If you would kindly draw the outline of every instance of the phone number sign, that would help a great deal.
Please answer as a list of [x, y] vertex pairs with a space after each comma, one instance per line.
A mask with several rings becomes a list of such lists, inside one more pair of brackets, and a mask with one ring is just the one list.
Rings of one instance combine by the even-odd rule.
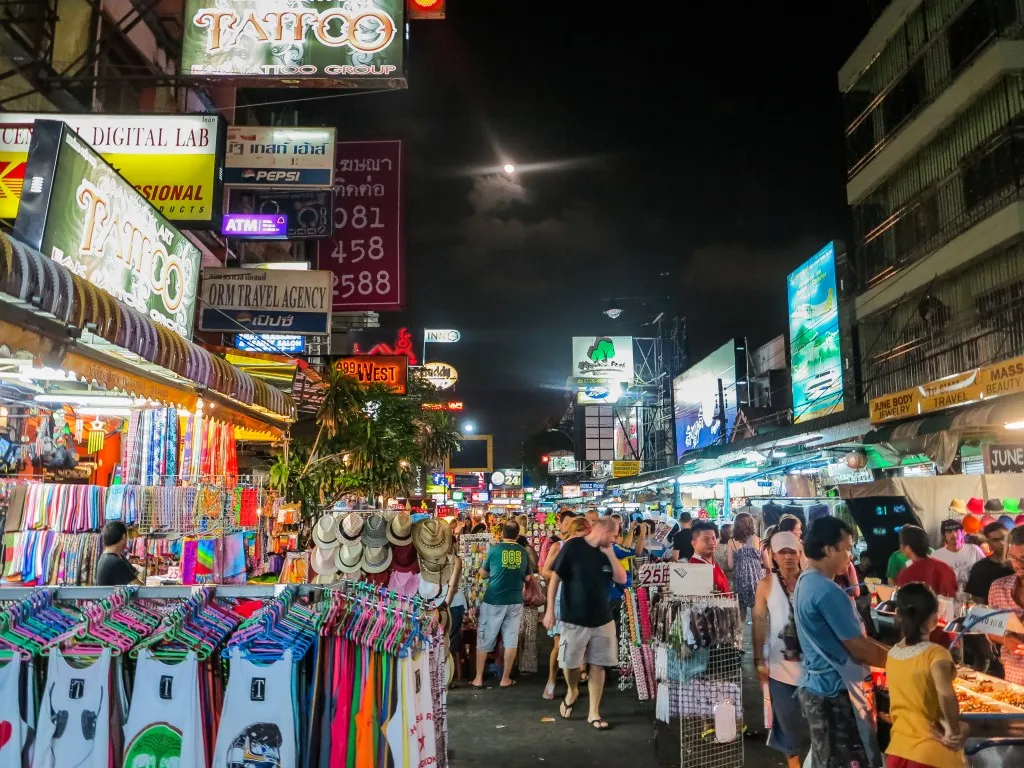
[[317, 243], [318, 268], [333, 273], [333, 311], [393, 311], [403, 309], [405, 293], [404, 246], [404, 197], [401, 141], [337, 142], [335, 157], [335, 197], [333, 215], [333, 236]]

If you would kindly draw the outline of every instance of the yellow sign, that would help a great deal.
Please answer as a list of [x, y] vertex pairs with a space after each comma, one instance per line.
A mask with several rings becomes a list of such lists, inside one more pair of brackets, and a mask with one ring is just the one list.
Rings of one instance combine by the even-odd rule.
[[612, 470], [613, 478], [620, 478], [634, 476], [640, 474], [641, 465], [641, 461], [612, 461]]
[[871, 423], [876, 424], [937, 412], [952, 407], [973, 403], [1005, 395], [1024, 392], [1024, 356], [987, 366], [973, 369], [915, 387], [872, 399], [869, 404]]
[[141, 193], [167, 220], [195, 225], [209, 225], [219, 214], [218, 160], [223, 156], [224, 121], [214, 115], [76, 115], [56, 113], [0, 113], [0, 219], [15, 219], [17, 214], [34, 119], [48, 119], [64, 121]]

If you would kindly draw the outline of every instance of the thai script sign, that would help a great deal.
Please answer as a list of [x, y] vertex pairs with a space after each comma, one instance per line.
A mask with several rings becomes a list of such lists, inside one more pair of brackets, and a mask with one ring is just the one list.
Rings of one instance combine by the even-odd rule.
[[330, 274], [322, 271], [253, 269], [245, 268], [220, 268], [203, 271], [200, 329], [204, 331], [277, 333], [315, 335], [327, 335], [330, 330]]
[[231, 126], [227, 133], [227, 148], [225, 154], [224, 183], [229, 186], [298, 188], [331, 190], [334, 180], [335, 128]]

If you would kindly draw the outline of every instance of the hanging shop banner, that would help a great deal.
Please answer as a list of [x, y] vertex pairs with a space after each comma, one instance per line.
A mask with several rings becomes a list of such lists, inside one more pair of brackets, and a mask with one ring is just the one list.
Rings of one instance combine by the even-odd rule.
[[454, 367], [446, 363], [440, 362], [423, 363], [420, 376], [439, 390], [447, 390], [454, 386], [458, 380], [458, 372]]
[[953, 407], [970, 404], [1006, 395], [1024, 393], [1024, 355], [988, 366], [976, 368], [915, 387], [872, 399], [869, 405], [871, 422], [875, 424], [927, 414]]
[[404, 309], [404, 206], [402, 156], [402, 143], [398, 141], [370, 141], [366, 142], [338, 142], [336, 149], [334, 232], [332, 237], [318, 243], [318, 267], [335, 275], [333, 307], [335, 311], [391, 311]]
[[836, 269], [835, 244], [831, 242], [787, 277], [791, 358], [793, 423], [800, 423], [844, 410], [842, 361]]
[[377, 384], [387, 386], [394, 394], [404, 395], [408, 393], [408, 358], [402, 355], [389, 356], [379, 355], [374, 356], [354, 355], [338, 358], [336, 365], [343, 374], [356, 378], [361, 385], [366, 386]]
[[235, 338], [235, 345], [238, 350], [274, 354], [301, 354], [305, 352], [306, 342], [306, 337], [302, 335], [245, 334], [237, 334]]
[[285, 236], [287, 240], [312, 240], [326, 238], [332, 233], [333, 191], [299, 190], [292, 191], [280, 190], [248, 190], [234, 188], [229, 191], [228, 211], [233, 214], [282, 215], [286, 217], [287, 229]]
[[122, 175], [167, 219], [189, 229], [209, 228], [219, 224], [222, 194], [218, 168], [222, 165], [225, 143], [226, 123], [219, 116], [206, 114], [116, 115], [86, 115], [0, 112], [0, 219], [14, 219], [17, 215], [34, 122], [38, 119], [63, 121]]
[[327, 272], [303, 270], [272, 270], [241, 268], [204, 269], [201, 288], [202, 304], [199, 330], [219, 332], [243, 331], [308, 335], [325, 335], [329, 333], [331, 312], [330, 295], [331, 275]]
[[186, 0], [180, 70], [184, 77], [262, 87], [280, 84], [292, 86], [390, 88], [405, 87], [404, 56], [405, 0], [277, 0]]
[[309, 127], [274, 127], [230, 126], [227, 132], [227, 148], [225, 153], [224, 184], [228, 186], [329, 190], [333, 188], [336, 133], [335, 128]]
[[68, 351], [61, 364], [61, 370], [74, 373], [88, 383], [97, 382], [110, 391], [120, 391], [136, 397], [149, 399], [191, 410], [195, 409], [198, 397], [193, 391], [176, 388], [127, 371], [118, 369], [105, 362], [98, 361], [74, 351]]
[[641, 469], [641, 461], [632, 461], [620, 460], [612, 462], [612, 474], [613, 478], [631, 477], [639, 474]]
[[577, 402], [581, 404], [610, 404], [616, 402], [624, 389], [632, 386], [634, 378], [633, 337], [599, 337], [573, 337], [573, 351], [572, 376], [606, 380], [605, 384], [583, 386], [579, 390]]
[[25, 178], [26, 182], [14, 229], [16, 237], [138, 311], [187, 339], [191, 338], [201, 252], [81, 138], [63, 122], [39, 120], [35, 123]]

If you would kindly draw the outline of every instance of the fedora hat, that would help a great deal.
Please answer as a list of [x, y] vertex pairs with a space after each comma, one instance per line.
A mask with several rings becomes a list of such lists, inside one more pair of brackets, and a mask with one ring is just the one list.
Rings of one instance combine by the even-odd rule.
[[451, 562], [447, 557], [434, 559], [429, 559], [420, 557], [420, 573], [421, 577], [429, 582], [440, 584], [446, 584], [450, 579], [453, 568]]
[[412, 518], [408, 513], [400, 512], [391, 519], [386, 532], [386, 537], [393, 545], [400, 546], [410, 544], [412, 541], [411, 530], [412, 532]]
[[333, 515], [329, 514], [325, 514], [320, 517], [314, 525], [312, 531], [312, 538], [318, 548], [328, 550], [336, 546], [337, 542], [338, 532], [337, 522]]
[[346, 574], [351, 573], [355, 573], [361, 570], [361, 563], [363, 552], [363, 546], [361, 542], [345, 542], [336, 550], [335, 559], [335, 564], [338, 571]]
[[349, 541], [356, 541], [360, 539], [364, 525], [363, 517], [357, 512], [351, 512], [343, 518], [340, 527], [340, 535], [342, 539]]
[[337, 572], [335, 553], [337, 548], [324, 549], [318, 546], [312, 550], [310, 561], [312, 570], [319, 575], [330, 575]]
[[384, 546], [364, 546], [361, 565], [361, 569], [368, 574], [375, 574], [384, 572], [390, 567], [392, 560], [392, 555], [391, 548], [385, 544]]
[[371, 548], [382, 548], [388, 545], [388, 539], [387, 535], [388, 525], [384, 517], [380, 513], [375, 513], [366, 519], [362, 532], [362, 540], [364, 547]]
[[452, 543], [452, 532], [446, 521], [435, 519], [428, 519], [416, 523], [413, 527], [412, 536], [414, 545], [421, 559], [429, 560], [440, 559], [448, 554]]
[[968, 513], [967, 504], [963, 499], [954, 498], [951, 503], [949, 508], [952, 513], [957, 514], [964, 515]]
[[1004, 509], [1002, 501], [997, 498], [987, 499], [985, 503], [984, 508], [986, 512], [1000, 512]]
[[972, 497], [967, 503], [967, 508], [971, 513], [978, 514], [982, 514], [984, 511], [984, 502], [980, 498]]

